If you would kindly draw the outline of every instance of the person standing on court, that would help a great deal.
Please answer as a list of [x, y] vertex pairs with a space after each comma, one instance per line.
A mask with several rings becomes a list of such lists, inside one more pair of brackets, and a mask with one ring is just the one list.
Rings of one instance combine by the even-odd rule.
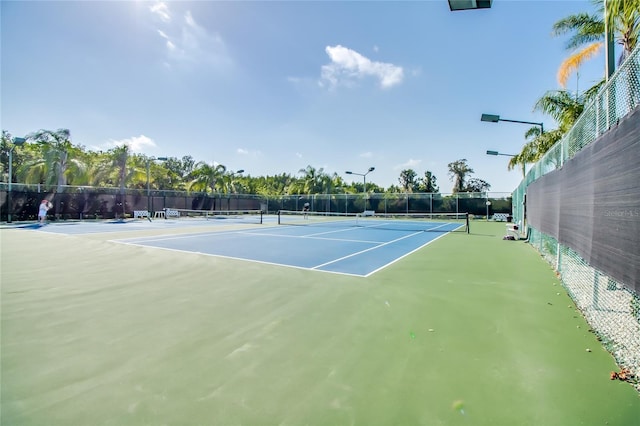
[[43, 199], [39, 207], [38, 220], [40, 225], [44, 225], [45, 223], [48, 210], [51, 209], [52, 205], [47, 199]]
[[307, 218], [310, 206], [311, 205], [307, 202], [308, 203], [304, 203], [303, 210], [303, 216], [305, 219]]

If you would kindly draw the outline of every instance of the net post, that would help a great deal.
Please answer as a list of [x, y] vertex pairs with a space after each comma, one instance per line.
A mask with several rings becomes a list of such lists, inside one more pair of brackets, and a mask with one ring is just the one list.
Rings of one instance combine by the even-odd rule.
[[465, 213], [465, 217], [466, 227], [467, 234], [470, 234], [470, 227], [469, 216], [469, 212]]
[[259, 219], [259, 223], [262, 224], [263, 224], [263, 211], [261, 210], [260, 209], [259, 216], [260, 214]]
[[277, 214], [278, 218], [277, 221], [278, 225], [281, 225], [281, 212], [279, 209]]

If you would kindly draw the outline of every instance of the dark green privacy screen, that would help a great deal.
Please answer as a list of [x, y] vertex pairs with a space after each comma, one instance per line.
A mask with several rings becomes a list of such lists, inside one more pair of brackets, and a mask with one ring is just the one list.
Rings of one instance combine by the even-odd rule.
[[636, 109], [625, 117], [616, 126], [564, 163], [562, 167], [543, 176], [528, 186], [526, 195], [528, 225], [557, 239], [559, 243], [569, 247], [577, 252], [592, 266], [606, 273], [630, 289], [640, 292], [640, 109]]

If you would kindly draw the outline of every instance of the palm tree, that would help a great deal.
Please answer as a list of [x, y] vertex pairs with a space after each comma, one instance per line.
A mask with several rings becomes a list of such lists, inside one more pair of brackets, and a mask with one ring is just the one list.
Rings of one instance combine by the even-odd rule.
[[302, 193], [313, 194], [322, 192], [323, 188], [323, 176], [327, 176], [326, 175], [323, 168], [317, 169], [309, 165], [304, 169], [300, 169], [299, 172], [305, 175], [302, 178], [303, 186]]
[[547, 91], [536, 103], [534, 107], [534, 111], [542, 112], [551, 116], [558, 123], [560, 130], [566, 133], [570, 130], [584, 110], [585, 104], [582, 96], [574, 95], [565, 90]]
[[222, 176], [222, 192], [229, 194], [233, 193], [237, 193], [239, 189], [242, 189], [242, 184], [238, 179], [240, 176], [238, 172], [229, 172], [225, 171]]
[[449, 163], [448, 166], [450, 179], [454, 180], [454, 184], [453, 191], [455, 193], [464, 191], [466, 177], [474, 172], [469, 166], [466, 159], [461, 159], [454, 162]]
[[208, 192], [209, 190], [213, 193], [215, 193], [217, 188], [222, 185], [224, 175], [226, 171], [226, 167], [221, 164], [211, 164], [204, 162], [198, 162], [191, 173], [192, 179], [188, 186], [190, 190]]
[[511, 170], [517, 167], [522, 167], [524, 175], [525, 165], [537, 162], [541, 157], [571, 129], [583, 111], [585, 106], [584, 99], [589, 96], [593, 96], [593, 91], [584, 92], [582, 96], [574, 95], [568, 91], [564, 90], [547, 91], [536, 103], [534, 107], [534, 111], [539, 111], [551, 116], [558, 124], [559, 128], [554, 130], [543, 133], [539, 127], [532, 127], [524, 134], [527, 141], [520, 152], [515, 156], [511, 158], [508, 164], [508, 169]]
[[58, 129], [57, 131], [41, 130], [27, 135], [27, 139], [37, 143], [40, 149], [40, 156], [22, 165], [21, 172], [26, 183], [41, 183], [47, 186], [56, 186], [56, 192], [61, 192], [64, 186], [70, 183], [83, 184], [86, 177], [86, 166], [80, 159], [82, 152], [81, 148], [73, 146], [70, 140], [70, 131], [66, 129]]
[[553, 35], [557, 36], [573, 32], [566, 45], [567, 49], [574, 51], [561, 65], [558, 71], [558, 80], [561, 87], [565, 87], [569, 76], [575, 71], [587, 60], [598, 54], [604, 45], [605, 35], [605, 22], [604, 17], [606, 12], [607, 23], [617, 42], [623, 48], [619, 58], [619, 64], [623, 62], [637, 46], [640, 29], [640, 2], [636, 0], [595, 0], [594, 3], [598, 6], [599, 14], [582, 13], [569, 16], [558, 21], [553, 26]]
[[126, 144], [115, 148], [110, 151], [110, 157], [112, 164], [113, 169], [117, 170], [117, 181], [120, 189], [120, 193], [124, 196], [125, 184], [127, 176], [127, 160], [129, 156], [130, 150], [129, 146]]

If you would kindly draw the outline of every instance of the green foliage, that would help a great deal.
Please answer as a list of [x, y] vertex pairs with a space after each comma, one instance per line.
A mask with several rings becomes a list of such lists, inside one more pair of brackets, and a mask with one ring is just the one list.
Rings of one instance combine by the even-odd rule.
[[[64, 186], [120, 187], [120, 193], [127, 189], [176, 190], [226, 194], [233, 193], [244, 193], [271, 196], [295, 194], [302, 195], [335, 194], [424, 193], [439, 193], [437, 179], [430, 170], [421, 177], [412, 169], [403, 170], [400, 175], [401, 186], [392, 185], [386, 189], [370, 181], [366, 182], [366, 192], [363, 180], [354, 179], [349, 183], [336, 173], [328, 174], [321, 168], [316, 168], [310, 165], [299, 171], [300, 177], [285, 173], [272, 176], [250, 176], [229, 172], [224, 165], [199, 162], [189, 155], [180, 158], [172, 157], [162, 160], [131, 152], [130, 147], [126, 145], [115, 147], [106, 151], [92, 151], [71, 142], [71, 135], [68, 129], [59, 129], [55, 131], [41, 130], [27, 135], [28, 143], [13, 148], [14, 182], [54, 186], [59, 193]], [[7, 180], [8, 153], [12, 145], [12, 135], [3, 129], [0, 151], [0, 161], [3, 180]], [[466, 173], [473, 172], [470, 168]]]
[[462, 159], [455, 161], [448, 164], [449, 173], [450, 179], [454, 181], [453, 193], [461, 192], [465, 192], [465, 183], [467, 176], [474, 173], [473, 169], [471, 169], [467, 163], [467, 159]]

